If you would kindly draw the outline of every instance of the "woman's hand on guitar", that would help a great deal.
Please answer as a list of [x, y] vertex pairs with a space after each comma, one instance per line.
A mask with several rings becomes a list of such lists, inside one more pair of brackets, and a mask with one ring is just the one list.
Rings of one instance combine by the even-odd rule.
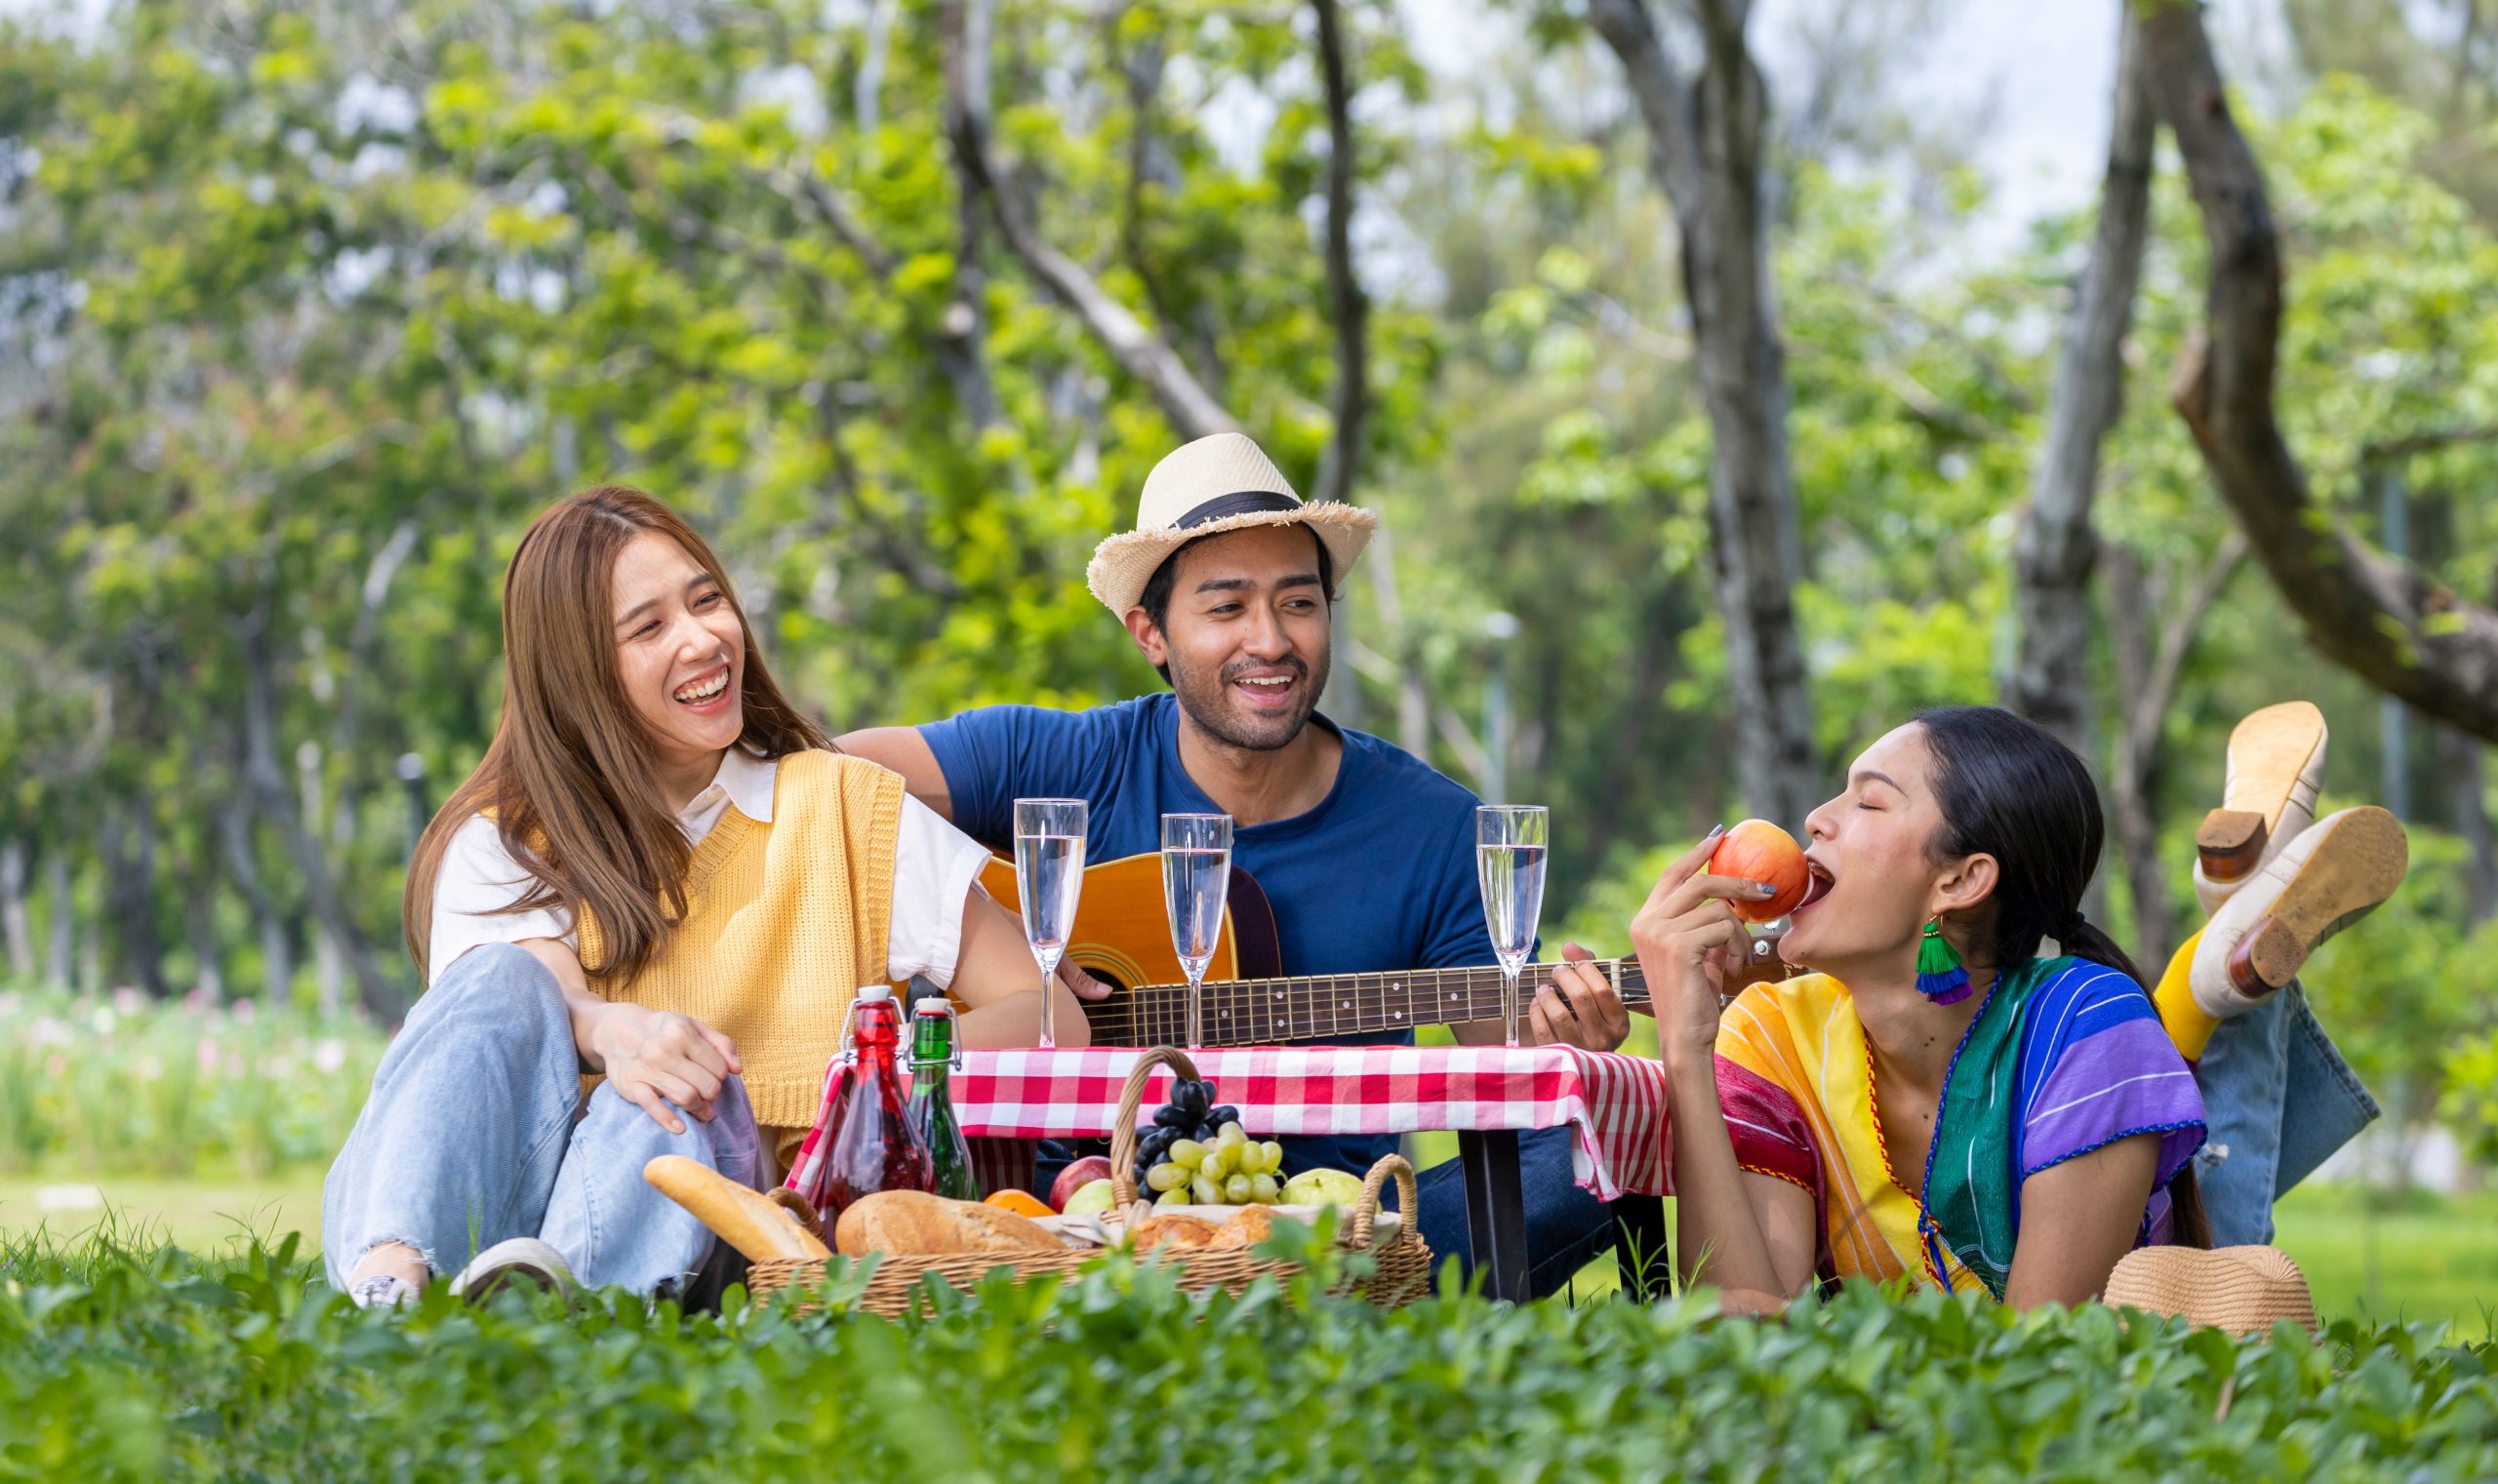
[[726, 1077], [743, 1070], [732, 1042], [726, 1035], [689, 1017], [621, 1002], [602, 1006], [579, 1037], [584, 1062], [604, 1074], [617, 1093], [672, 1133], [682, 1134], [686, 1127], [668, 1103], [707, 1123], [715, 1116], [714, 1102]]
[[1609, 1052], [1621, 1045], [1629, 1030], [1628, 1011], [1615, 987], [1590, 965], [1593, 954], [1572, 943], [1562, 947], [1563, 963], [1555, 965], [1551, 981], [1536, 994], [1530, 1009], [1530, 1020], [1538, 1044], [1565, 1044], [1591, 1051]]
[[1723, 831], [1721, 826], [1667, 868], [1631, 925], [1631, 937], [1650, 991], [1659, 1023], [1661, 1050], [1669, 1063], [1696, 1062], [1712, 1055], [1720, 1008], [1720, 994], [1731, 965], [1748, 952], [1747, 928], [1726, 903], [1728, 898], [1757, 899], [1775, 894], [1761, 884], [1708, 874], [1705, 868]]

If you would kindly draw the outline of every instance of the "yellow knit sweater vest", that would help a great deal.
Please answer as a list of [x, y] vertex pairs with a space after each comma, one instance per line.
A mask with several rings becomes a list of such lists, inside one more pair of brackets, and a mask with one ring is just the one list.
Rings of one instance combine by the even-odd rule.
[[684, 1014], [722, 1031], [734, 1042], [765, 1145], [786, 1160], [815, 1119], [827, 1064], [837, 1051], [843, 1018], [859, 986], [886, 982], [896, 848], [904, 786], [899, 775], [863, 759], [813, 749], [782, 757], [777, 768], [772, 822], [760, 823], [731, 806], [694, 850], [687, 876], [685, 913], [642, 972], [626, 979], [595, 972], [604, 957], [598, 926], [585, 910], [579, 925], [579, 950], [591, 989], [603, 998]]

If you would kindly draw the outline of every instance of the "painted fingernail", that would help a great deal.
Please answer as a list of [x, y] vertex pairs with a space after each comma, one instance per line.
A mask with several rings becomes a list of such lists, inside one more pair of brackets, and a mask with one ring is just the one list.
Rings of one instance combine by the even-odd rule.
[[1704, 837], [1704, 843], [1715, 839], [1726, 832], [1727, 827], [1722, 822], [1713, 826]]
[[1766, 883], [1753, 882], [1749, 883], [1753, 896], [1763, 898], [1768, 898], [1776, 895], [1776, 888]]

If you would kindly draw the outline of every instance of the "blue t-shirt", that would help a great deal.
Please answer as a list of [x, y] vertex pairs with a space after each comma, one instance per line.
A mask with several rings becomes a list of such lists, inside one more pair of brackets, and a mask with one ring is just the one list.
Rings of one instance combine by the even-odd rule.
[[[1234, 830], [1233, 861], [1256, 880], [1273, 908], [1285, 976], [1371, 973], [1495, 963], [1474, 873], [1474, 794], [1386, 741], [1312, 717], [1342, 738], [1343, 753], [1333, 788], [1306, 814]], [[1012, 849], [1012, 802], [1019, 797], [1080, 797], [1088, 803], [1087, 859], [1097, 863], [1158, 851], [1161, 814], [1222, 812], [1186, 773], [1178, 749], [1180, 715], [1175, 697], [1165, 693], [1076, 713], [1016, 704], [977, 709], [919, 728], [946, 775], [954, 824], [994, 850]], [[1396, 1143], [1390, 1135], [1285, 1140], [1288, 1171], [1325, 1164], [1362, 1174]], [[1410, 1043], [1410, 1030], [1343, 1039], [1350, 1043]]]

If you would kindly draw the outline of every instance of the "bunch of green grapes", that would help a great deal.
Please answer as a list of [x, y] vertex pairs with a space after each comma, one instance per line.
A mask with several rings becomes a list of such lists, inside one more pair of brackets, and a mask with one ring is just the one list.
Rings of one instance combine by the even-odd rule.
[[1157, 1195], [1155, 1206], [1277, 1204], [1280, 1199], [1282, 1151], [1279, 1142], [1250, 1140], [1238, 1121], [1224, 1122], [1212, 1142], [1184, 1139], [1171, 1142], [1161, 1161], [1147, 1169], [1145, 1184]]

